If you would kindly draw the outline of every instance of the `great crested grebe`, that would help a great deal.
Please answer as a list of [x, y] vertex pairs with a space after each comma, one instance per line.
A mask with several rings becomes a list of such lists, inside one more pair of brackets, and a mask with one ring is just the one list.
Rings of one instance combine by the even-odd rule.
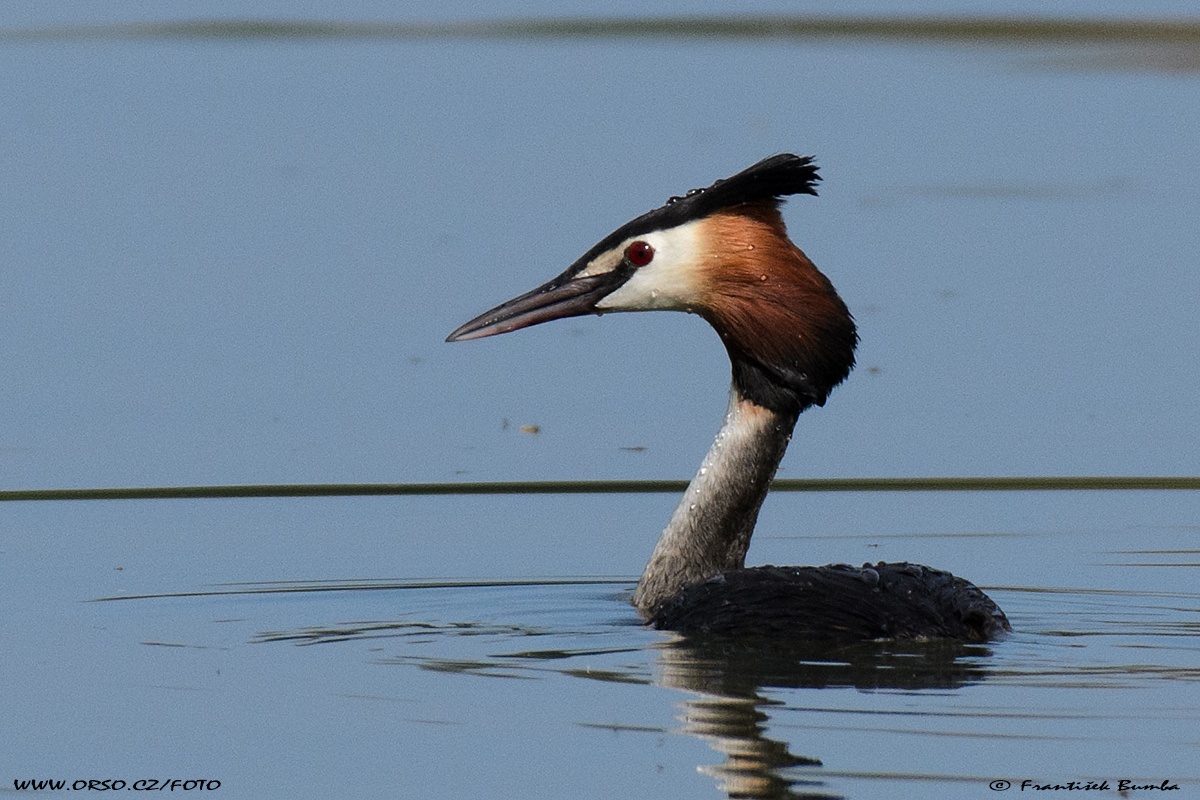
[[816, 194], [817, 170], [811, 158], [780, 153], [708, 187], [692, 191], [630, 221], [600, 241], [558, 277], [475, 318], [454, 331], [446, 341], [472, 340], [566, 317], [622, 311], [673, 310], [699, 314], [719, 333], [733, 366], [729, 409], [714, 443], [663, 532], [631, 600], [645, 620], [656, 628], [690, 632], [769, 635], [819, 639], [945, 638], [985, 642], [1010, 629], [1003, 612], [977, 586], [943, 571], [909, 563], [744, 568], [744, 561], [761, 504], [788, 445], [799, 414], [812, 405], [823, 405], [830, 391], [850, 374], [858, 338], [853, 318], [830, 282], [789, 238], [779, 208], [785, 195]]

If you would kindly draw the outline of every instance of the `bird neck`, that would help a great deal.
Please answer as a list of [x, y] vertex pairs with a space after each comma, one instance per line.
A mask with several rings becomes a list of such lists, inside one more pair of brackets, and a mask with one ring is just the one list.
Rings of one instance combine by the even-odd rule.
[[744, 397], [735, 384], [731, 389], [729, 408], [714, 442], [662, 534], [636, 588], [633, 603], [643, 615], [649, 616], [686, 585], [697, 583], [725, 570], [742, 568], [760, 508], [790, 439], [799, 412], [773, 411]]

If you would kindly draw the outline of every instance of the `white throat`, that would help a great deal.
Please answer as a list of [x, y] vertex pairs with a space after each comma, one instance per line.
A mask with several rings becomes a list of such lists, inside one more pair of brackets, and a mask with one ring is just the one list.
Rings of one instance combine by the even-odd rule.
[[660, 538], [635, 592], [633, 603], [644, 615], [649, 615], [686, 585], [699, 582], [725, 570], [742, 568], [761, 504], [787, 447], [797, 416], [774, 412], [742, 397], [736, 388], [731, 388], [729, 407], [715, 441], [681, 499]]

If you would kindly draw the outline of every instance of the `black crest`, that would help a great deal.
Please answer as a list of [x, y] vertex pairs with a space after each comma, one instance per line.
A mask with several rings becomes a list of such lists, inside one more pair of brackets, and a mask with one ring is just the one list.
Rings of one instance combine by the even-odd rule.
[[728, 178], [717, 181], [708, 187], [689, 191], [683, 196], [671, 197], [665, 204], [634, 219], [609, 234], [575, 262], [562, 277], [566, 278], [582, 269], [597, 256], [631, 237], [674, 227], [709, 215], [721, 209], [745, 203], [767, 200], [778, 200], [785, 196], [804, 193], [816, 195], [815, 184], [821, 180], [812, 158], [783, 153], [769, 157]]
[[726, 179], [719, 180], [707, 188], [690, 190], [685, 196], [670, 198], [665, 206], [648, 213], [639, 219], [669, 211], [680, 216], [674, 224], [703, 217], [720, 209], [734, 205], [802, 193], [816, 195], [815, 184], [821, 180], [811, 157], [800, 157], [790, 154], [779, 154], [765, 159]]

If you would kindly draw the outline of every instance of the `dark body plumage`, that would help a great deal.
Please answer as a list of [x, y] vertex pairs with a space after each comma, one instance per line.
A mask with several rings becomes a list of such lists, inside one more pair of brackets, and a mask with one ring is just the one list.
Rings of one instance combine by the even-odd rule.
[[969, 582], [946, 572], [915, 564], [882, 562], [863, 566], [831, 565], [816, 567], [788, 567], [766, 566], [730, 570], [683, 588], [657, 610], [649, 621], [654, 627], [687, 633], [843, 640], [948, 638], [976, 642], [989, 641], [1011, 629], [1005, 615], [985, 593]]

